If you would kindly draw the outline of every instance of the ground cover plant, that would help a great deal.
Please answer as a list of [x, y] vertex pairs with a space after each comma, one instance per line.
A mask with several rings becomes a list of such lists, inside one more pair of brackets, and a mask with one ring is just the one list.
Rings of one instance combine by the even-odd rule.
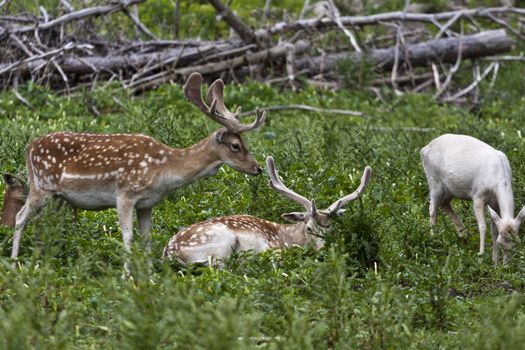
[[[246, 213], [277, 221], [281, 213], [298, 209], [294, 204], [273, 192], [267, 185], [267, 175], [251, 178], [224, 167], [216, 177], [206, 178], [169, 196], [155, 211], [153, 236], [155, 272], [147, 276], [139, 238], [134, 259], [134, 281], [121, 281], [121, 241], [114, 211], [81, 212], [76, 224], [68, 208], [51, 205], [23, 236], [20, 270], [11, 272], [8, 260], [12, 230], [1, 227], [1, 348], [50, 347], [103, 347], [229, 348], [408, 347], [492, 346], [484, 340], [487, 336], [496, 344], [512, 344], [521, 341], [523, 332], [523, 245], [519, 245], [514, 259], [509, 266], [493, 268], [489, 252], [483, 256], [476, 256], [479, 239], [470, 204], [455, 203], [468, 227], [469, 237], [464, 240], [457, 237], [451, 223], [441, 218], [432, 236], [428, 223], [426, 184], [419, 157], [419, 149], [435, 136], [447, 132], [466, 133], [482, 139], [507, 153], [513, 169], [516, 203], [523, 203], [522, 120], [525, 101], [515, 90], [506, 87], [518, 67], [508, 67], [508, 76], [479, 110], [472, 113], [457, 107], [434, 104], [428, 95], [408, 95], [395, 99], [388, 106], [368, 94], [354, 91], [328, 92], [309, 89], [295, 93], [250, 83], [228, 89], [226, 99], [228, 104], [241, 104], [248, 109], [273, 103], [307, 102], [312, 105], [366, 111], [366, 118], [286, 111], [272, 113], [263, 129], [247, 137], [252, 152], [262, 161], [266, 155], [273, 155], [290, 187], [317, 198], [321, 205], [355, 188], [366, 163], [374, 168], [370, 185], [365, 194], [337, 222], [327, 247], [316, 253], [312, 248], [268, 252], [260, 255], [243, 254], [228, 261], [225, 269], [195, 268], [182, 269], [160, 260], [163, 246], [179, 228], [213, 216]], [[168, 85], [141, 98], [127, 98], [119, 88], [96, 91], [92, 95], [109, 113], [94, 119], [80, 105], [81, 94], [65, 98], [29, 85], [26, 93], [43, 104], [38, 112], [15, 104], [9, 92], [1, 95], [2, 135], [0, 142], [2, 170], [24, 172], [24, 145], [34, 137], [53, 130], [83, 130], [97, 132], [143, 132], [173, 146], [185, 147], [218, 127], [184, 99], [178, 85]], [[34, 232], [41, 232], [43, 244], [35, 245]], [[107, 96], [119, 96], [124, 103], [120, 106]], [[414, 126], [428, 128], [421, 132], [411, 131]]]
[[[205, 267], [182, 267], [160, 260], [164, 245], [178, 229], [214, 216], [245, 213], [280, 222], [279, 214], [300, 209], [292, 202], [273, 192], [267, 184], [268, 176], [248, 177], [224, 166], [215, 177], [205, 178], [172, 194], [154, 210], [153, 245], [154, 272], [148, 275], [138, 233], [132, 259], [133, 280], [122, 280], [122, 242], [114, 210], [80, 213], [76, 223], [69, 208], [52, 202], [29, 226], [22, 239], [19, 268], [14, 272], [10, 267], [12, 229], [0, 227], [0, 349], [138, 348], [225, 349], [414, 348], [521, 348], [525, 337], [525, 307], [523, 275], [525, 270], [525, 246], [519, 243], [510, 265], [493, 267], [489, 250], [482, 256], [477, 255], [479, 238], [471, 204], [459, 202], [452, 203], [467, 226], [468, 238], [458, 237], [451, 222], [441, 215], [431, 235], [428, 214], [428, 192], [418, 150], [436, 136], [448, 132], [468, 134], [481, 139], [506, 153], [512, 166], [516, 207], [525, 204], [524, 126], [525, 104], [522, 63], [504, 63], [492, 90], [482, 82], [483, 99], [476, 109], [436, 103], [431, 96], [420, 94], [391, 95], [381, 102], [373, 92], [351, 89], [334, 92], [309, 88], [296, 92], [251, 82], [226, 88], [226, 105], [242, 105], [244, 110], [273, 105], [302, 103], [318, 107], [364, 111], [363, 117], [295, 111], [272, 111], [260, 131], [245, 135], [251, 151], [262, 164], [266, 156], [272, 155], [287, 186], [314, 199], [321, 208], [357, 187], [365, 164], [373, 168], [372, 180], [362, 198], [348, 206], [348, 211], [335, 222], [326, 247], [316, 252], [312, 247], [270, 251], [260, 254], [242, 253], [229, 259], [222, 270]], [[35, 137], [56, 130], [144, 133], [174, 147], [187, 147], [219, 127], [184, 99], [181, 87], [171, 83], [141, 96], [131, 96], [118, 86], [82, 91], [65, 98], [31, 83], [18, 88], [35, 109], [20, 104], [11, 92], [0, 93], [0, 170], [25, 173], [25, 145]], [[87, 108], [86, 99], [97, 106], [102, 115], [94, 117]], [[35, 242], [34, 233], [39, 232], [42, 242]]]

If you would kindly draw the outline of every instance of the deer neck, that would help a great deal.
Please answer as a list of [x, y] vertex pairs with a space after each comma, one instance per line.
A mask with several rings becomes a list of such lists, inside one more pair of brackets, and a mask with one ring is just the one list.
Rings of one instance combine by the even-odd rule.
[[500, 184], [497, 192], [496, 197], [498, 204], [500, 217], [503, 219], [510, 219], [514, 218], [514, 202], [512, 189], [510, 180]]
[[306, 223], [302, 222], [294, 224], [282, 224], [277, 227], [278, 233], [283, 243], [283, 247], [290, 247], [294, 245], [303, 246], [307, 244], [312, 241], [312, 237], [306, 233]]
[[178, 184], [185, 185], [191, 183], [204, 176], [209, 175], [214, 175], [223, 162], [220, 158], [215, 146], [214, 133], [199, 142], [187, 148], [181, 149], [171, 149], [168, 158], [169, 170], [170, 178]]

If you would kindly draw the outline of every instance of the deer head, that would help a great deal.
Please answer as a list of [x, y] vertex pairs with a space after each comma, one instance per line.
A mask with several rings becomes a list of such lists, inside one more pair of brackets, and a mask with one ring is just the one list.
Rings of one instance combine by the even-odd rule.
[[322, 237], [330, 226], [330, 219], [344, 212], [344, 206], [360, 197], [368, 183], [371, 175], [371, 167], [366, 166], [359, 187], [352, 193], [339, 199], [331, 205], [326, 210], [318, 210], [314, 200], [310, 200], [291, 190], [284, 185], [280, 179], [275, 169], [274, 161], [272, 157], [267, 157], [266, 162], [270, 177], [269, 186], [284, 196], [304, 206], [305, 212], [294, 212], [283, 214], [282, 218], [288, 221], [296, 223], [303, 222], [306, 224], [306, 230], [309, 234]]
[[24, 181], [19, 177], [11, 174], [5, 173], [3, 176], [6, 187], [3, 206], [0, 223], [9, 227], [15, 227], [15, 219], [16, 215], [21, 208], [25, 203], [28, 190], [26, 185]]
[[188, 78], [183, 89], [186, 97], [204, 113], [212, 119], [225, 127], [214, 133], [214, 139], [217, 146], [216, 151], [224, 163], [233, 168], [239, 171], [253, 175], [260, 174], [262, 170], [258, 163], [249, 152], [246, 144], [241, 137], [242, 132], [249, 131], [258, 128], [264, 123], [266, 116], [266, 112], [261, 112], [257, 109], [255, 122], [248, 124], [243, 124], [239, 121], [241, 109], [240, 105], [234, 113], [230, 111], [225, 107], [223, 94], [224, 86], [224, 82], [220, 79], [215, 80], [209, 88], [207, 96], [208, 105], [202, 100], [201, 91], [202, 77], [200, 73], [192, 73]]

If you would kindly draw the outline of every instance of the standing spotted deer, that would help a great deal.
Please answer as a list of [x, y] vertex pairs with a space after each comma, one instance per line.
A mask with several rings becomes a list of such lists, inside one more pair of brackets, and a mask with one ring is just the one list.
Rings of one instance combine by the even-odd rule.
[[3, 204], [2, 211], [0, 219], [0, 224], [10, 227], [15, 227], [15, 221], [16, 215], [20, 209], [21, 209], [25, 202], [27, 194], [27, 187], [24, 181], [20, 177], [11, 174], [5, 173], [3, 176], [6, 187]]
[[295, 224], [279, 224], [248, 215], [238, 215], [214, 218], [208, 221], [194, 224], [176, 234], [172, 238], [164, 249], [163, 257], [176, 260], [183, 264], [200, 263], [206, 263], [212, 259], [223, 260], [227, 258], [234, 252], [248, 250], [260, 252], [273, 248], [285, 249], [295, 245], [302, 246], [312, 243], [318, 248], [322, 247], [324, 243], [323, 236], [330, 227], [329, 222], [331, 218], [344, 212], [343, 206], [360, 197], [369, 181], [372, 169], [367, 165], [362, 176], [360, 185], [356, 191], [338, 200], [325, 210], [317, 210], [315, 202], [304, 197], [287, 188], [281, 181], [275, 169], [273, 157], [268, 157], [266, 161], [270, 178], [269, 185], [284, 196], [302, 205], [306, 211], [283, 214], [283, 218]]
[[[180, 187], [185, 186], [206, 175], [215, 174], [221, 165], [225, 164], [239, 171], [252, 175], [259, 175], [263, 171], [250, 153], [240, 134], [263, 125], [267, 113], [257, 113], [253, 124], [240, 124], [240, 108], [234, 113], [229, 111], [224, 104], [223, 92], [224, 84], [222, 80], [217, 80], [210, 86], [207, 97], [208, 105], [203, 101], [201, 95], [202, 76], [194, 72], [187, 80], [184, 91], [189, 100], [210, 118], [224, 126], [196, 144], [184, 149], [172, 148], [159, 142], [148, 136], [139, 134], [103, 134], [64, 132], [51, 133], [32, 142], [27, 149], [27, 164], [30, 184], [27, 201], [17, 215], [11, 258], [17, 259], [21, 235], [32, 215], [44, 206], [51, 197], [62, 198], [76, 208], [94, 210], [116, 207], [119, 224], [121, 228], [125, 251], [130, 252], [133, 233], [133, 210], [137, 212], [139, 228], [144, 240], [146, 253], [151, 253], [150, 232], [152, 208], [160, 202], [164, 196]], [[129, 264], [126, 260], [124, 268], [129, 275]]]
[[454, 198], [473, 201], [475, 215], [478, 225], [480, 237], [480, 254], [484, 253], [486, 230], [486, 225], [484, 207], [488, 206], [492, 222], [492, 241], [493, 245], [492, 256], [493, 262], [497, 265], [499, 258], [499, 247], [504, 248], [504, 262], [509, 261], [509, 252], [512, 248], [515, 241], [519, 239], [519, 229], [525, 217], [525, 206], [521, 209], [518, 215], [514, 218], [514, 201], [512, 187], [512, 175], [509, 161], [504, 153], [475, 138], [464, 135], [445, 134], [440, 136], [432, 141], [421, 150], [421, 156], [430, 191], [430, 222], [432, 226], [436, 224], [439, 206], [450, 217], [458, 233], [462, 234], [465, 229], [464, 225], [453, 209], [450, 202]]

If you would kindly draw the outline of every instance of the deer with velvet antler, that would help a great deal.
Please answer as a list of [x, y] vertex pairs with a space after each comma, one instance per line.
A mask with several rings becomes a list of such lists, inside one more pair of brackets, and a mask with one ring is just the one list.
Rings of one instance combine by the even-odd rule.
[[[250, 124], [243, 124], [239, 121], [240, 107], [233, 113], [226, 108], [223, 95], [224, 83], [219, 78], [209, 87], [206, 104], [201, 97], [202, 76], [195, 72], [187, 80], [183, 90], [188, 99], [213, 120], [224, 126], [196, 144], [184, 149], [177, 149], [163, 144], [148, 136], [140, 134], [108, 134], [57, 132], [40, 137], [27, 147], [27, 163], [29, 179], [29, 191], [27, 200], [17, 215], [11, 258], [17, 259], [21, 235], [31, 217], [52, 197], [62, 198], [76, 208], [97, 210], [114, 207], [117, 211], [118, 220], [121, 227], [125, 251], [130, 252], [133, 235], [133, 210], [137, 212], [139, 228], [144, 240], [146, 253], [150, 253], [150, 229], [153, 209], [167, 194], [204, 176], [214, 174], [221, 165], [225, 164], [246, 174], [257, 175], [263, 171], [250, 153], [241, 136], [242, 132], [255, 129], [263, 124], [266, 114], [257, 111], [255, 121]], [[129, 266], [126, 261], [125, 269], [129, 274]]]
[[183, 264], [200, 263], [208, 263], [211, 259], [220, 261], [225, 259], [235, 252], [249, 250], [260, 252], [273, 248], [286, 249], [293, 246], [303, 246], [313, 243], [317, 249], [324, 245], [323, 237], [330, 228], [330, 220], [345, 211], [344, 206], [360, 197], [369, 181], [372, 169], [368, 166], [364, 170], [359, 187], [352, 193], [339, 199], [325, 210], [318, 210], [314, 202], [287, 188], [281, 181], [276, 171], [273, 158], [269, 156], [266, 161], [267, 167], [270, 177], [269, 185], [277, 192], [303, 206], [306, 212], [294, 212], [281, 215], [284, 219], [293, 222], [293, 224], [280, 224], [249, 215], [237, 215], [215, 218], [208, 221], [196, 223], [182, 230], [172, 237], [164, 249], [163, 258], [174, 259]]

